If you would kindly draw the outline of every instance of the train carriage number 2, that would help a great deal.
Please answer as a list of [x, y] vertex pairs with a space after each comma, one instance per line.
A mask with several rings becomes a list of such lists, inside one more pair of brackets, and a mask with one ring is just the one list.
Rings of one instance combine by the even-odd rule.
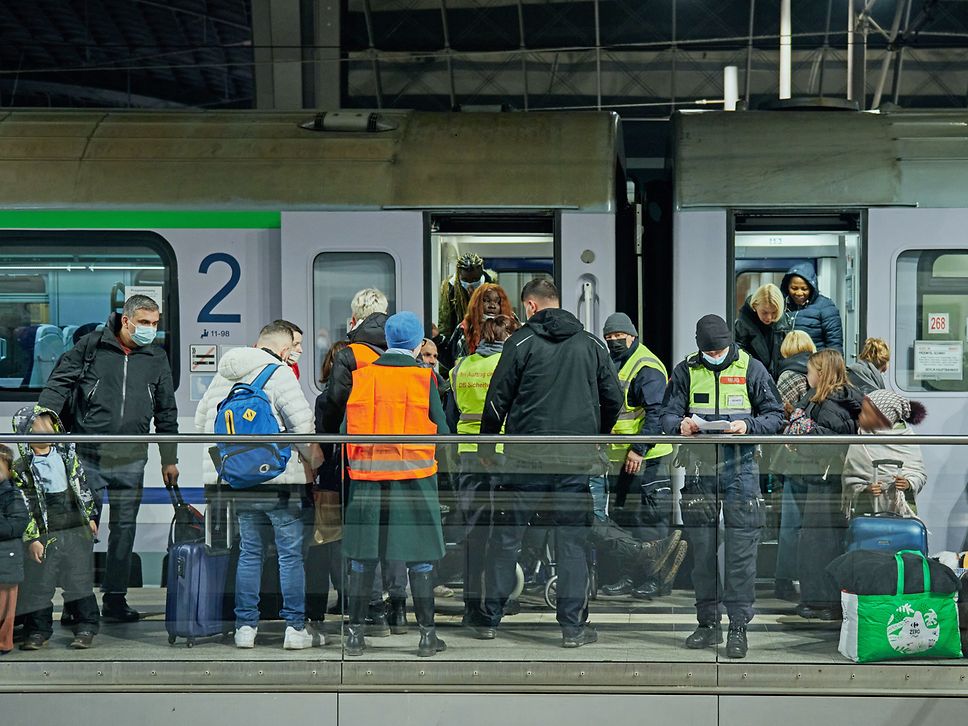
[[231, 272], [229, 279], [222, 288], [217, 291], [201, 309], [197, 318], [198, 323], [241, 323], [241, 315], [237, 313], [218, 313], [214, 312], [215, 307], [220, 303], [235, 289], [241, 278], [241, 266], [236, 258], [226, 253], [219, 252], [210, 254], [203, 259], [199, 267], [199, 273], [206, 275], [213, 264], [221, 262], [228, 265]]

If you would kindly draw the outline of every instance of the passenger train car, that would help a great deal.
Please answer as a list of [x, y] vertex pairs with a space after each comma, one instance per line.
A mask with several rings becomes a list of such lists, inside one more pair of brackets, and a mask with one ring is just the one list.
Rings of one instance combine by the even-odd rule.
[[[681, 114], [674, 121], [671, 192], [657, 208], [628, 182], [618, 117], [605, 113], [560, 114], [294, 113], [15, 112], [0, 116], [0, 416], [4, 418], [35, 397], [60, 354], [74, 345], [77, 333], [100, 324], [133, 292], [147, 293], [161, 302], [163, 338], [176, 378], [181, 430], [191, 432], [194, 409], [225, 350], [253, 343], [262, 323], [282, 315], [306, 329], [301, 381], [309, 399], [318, 393], [317, 371], [328, 346], [346, 333], [350, 297], [361, 287], [385, 289], [393, 310], [414, 310], [432, 327], [441, 286], [461, 252], [479, 253], [514, 300], [527, 279], [548, 275], [558, 281], [565, 306], [595, 332], [614, 309], [637, 316], [649, 343], [673, 364], [692, 350], [695, 319], [712, 311], [733, 320], [747, 293], [805, 259], [817, 267], [821, 291], [835, 300], [843, 316], [848, 360], [868, 334], [886, 338], [894, 351], [889, 386], [926, 403], [929, 413], [921, 433], [966, 432], [965, 342], [968, 338], [968, 203], [962, 194], [966, 116], [957, 113], [835, 114], [776, 112]], [[968, 529], [967, 452], [951, 447], [928, 448], [929, 485], [919, 501], [935, 549], [961, 549]], [[169, 514], [154, 452], [148, 470], [146, 504], [136, 550], [161, 557]], [[182, 450], [182, 486], [199, 494], [202, 452]], [[671, 218], [671, 235], [650, 234], [649, 216]], [[145, 583], [156, 582], [161, 566], [145, 565]]]
[[[310, 402], [319, 393], [319, 365], [330, 343], [345, 336], [351, 296], [364, 286], [386, 291], [392, 311], [408, 309], [424, 317], [428, 333], [436, 317], [441, 280], [454, 273], [454, 262], [461, 252], [478, 252], [516, 301], [521, 287], [534, 276], [552, 276], [562, 289], [563, 303], [595, 331], [623, 297], [633, 300], [635, 225], [625, 179], [620, 125], [615, 114], [387, 114], [160, 113], [20, 112], [0, 115], [0, 416], [7, 431], [12, 412], [35, 398], [60, 355], [76, 342], [77, 334], [101, 324], [133, 292], [147, 293], [162, 303], [161, 341], [169, 354], [175, 378], [181, 431], [192, 432], [194, 410], [226, 349], [253, 344], [262, 325], [278, 316], [290, 319], [306, 330], [301, 382]], [[136, 547], [143, 557], [162, 557], [170, 512], [154, 450], [147, 471], [145, 504]], [[182, 486], [190, 498], [200, 496], [202, 447], [181, 448]], [[145, 583], [157, 582], [161, 562], [144, 563]]]

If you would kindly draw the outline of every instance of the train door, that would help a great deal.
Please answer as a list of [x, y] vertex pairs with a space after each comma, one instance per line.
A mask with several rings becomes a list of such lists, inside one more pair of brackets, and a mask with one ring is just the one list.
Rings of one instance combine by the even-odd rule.
[[[968, 246], [964, 240], [968, 211], [953, 209], [871, 209], [869, 213], [869, 244], [876, 253], [871, 255], [868, 267], [869, 333], [889, 340], [892, 357], [885, 377], [889, 386], [908, 398], [923, 402], [928, 414], [916, 431], [923, 434], [958, 434], [968, 430]], [[968, 447], [950, 446], [922, 446], [928, 482], [918, 497], [918, 516], [924, 519], [930, 531], [931, 551], [966, 549], [968, 534]]]
[[301, 381], [308, 395], [318, 393], [318, 371], [331, 343], [345, 338], [351, 313], [350, 303], [355, 293], [363, 288], [376, 288], [387, 294], [390, 314], [400, 310], [409, 310], [424, 316], [422, 244], [423, 236], [423, 213], [418, 211], [314, 211], [310, 212], [283, 212], [281, 221], [282, 295], [281, 308], [283, 317], [301, 325], [305, 331]]
[[820, 214], [790, 215], [737, 213], [733, 215], [732, 242], [733, 274], [730, 279], [729, 306], [734, 320], [746, 300], [761, 285], [770, 283], [780, 286], [787, 271], [797, 265], [808, 264], [815, 270], [819, 292], [833, 300], [840, 312], [844, 335], [844, 352], [848, 362], [856, 358], [863, 340], [864, 330], [861, 292], [863, 253], [861, 218], [858, 212], [832, 215]]

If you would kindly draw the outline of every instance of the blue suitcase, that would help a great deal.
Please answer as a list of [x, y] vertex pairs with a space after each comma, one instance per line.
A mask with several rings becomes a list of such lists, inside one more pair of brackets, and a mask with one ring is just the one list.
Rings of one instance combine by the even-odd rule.
[[928, 552], [927, 531], [923, 523], [918, 519], [905, 517], [892, 513], [880, 513], [873, 515], [863, 515], [853, 518], [849, 525], [847, 550], [880, 550], [893, 553], [903, 550], [917, 550], [927, 556]]
[[[210, 523], [212, 516], [205, 516], [205, 542], [176, 543], [170, 549], [168, 555], [166, 606], [166, 627], [169, 637], [169, 644], [174, 645], [177, 638], [186, 638], [188, 647], [193, 647], [196, 639], [230, 632], [234, 624], [225, 620], [223, 606], [231, 552], [227, 548], [216, 549], [211, 546]], [[230, 521], [231, 515], [227, 514], [226, 519]]]

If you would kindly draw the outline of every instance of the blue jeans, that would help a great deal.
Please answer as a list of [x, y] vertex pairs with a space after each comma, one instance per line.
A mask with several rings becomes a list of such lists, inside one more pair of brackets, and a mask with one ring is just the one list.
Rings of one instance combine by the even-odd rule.
[[594, 515], [598, 520], [603, 521], [608, 520], [608, 512], [609, 492], [607, 480], [605, 476], [592, 476], [589, 480], [589, 488], [591, 492], [593, 503], [593, 511]]
[[257, 627], [259, 619], [260, 588], [265, 546], [269, 537], [273, 537], [277, 548], [283, 604], [280, 615], [288, 625], [303, 630], [305, 623], [305, 578], [303, 558], [303, 544], [304, 524], [298, 496], [287, 500], [281, 498], [252, 500], [240, 498], [238, 502], [238, 514], [240, 533], [240, 552], [236, 580], [235, 612], [236, 616], [236, 627], [246, 626]]

